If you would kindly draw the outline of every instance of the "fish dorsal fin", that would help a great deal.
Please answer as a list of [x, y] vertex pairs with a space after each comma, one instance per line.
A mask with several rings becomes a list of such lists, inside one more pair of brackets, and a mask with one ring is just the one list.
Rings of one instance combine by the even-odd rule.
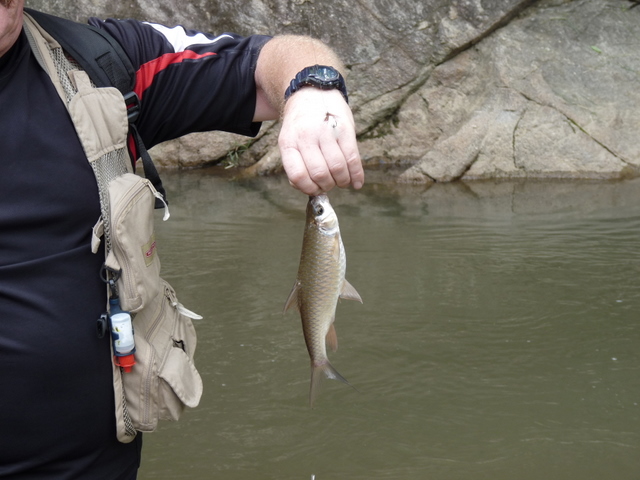
[[350, 300], [354, 300], [363, 303], [363, 302], [359, 294], [353, 286], [345, 279], [343, 283], [342, 290], [340, 294], [340, 298]]
[[298, 303], [298, 293], [300, 289], [300, 282], [296, 280], [292, 289], [286, 301], [284, 306], [283, 313], [286, 313], [291, 306], [295, 306], [296, 309], [299, 310]]

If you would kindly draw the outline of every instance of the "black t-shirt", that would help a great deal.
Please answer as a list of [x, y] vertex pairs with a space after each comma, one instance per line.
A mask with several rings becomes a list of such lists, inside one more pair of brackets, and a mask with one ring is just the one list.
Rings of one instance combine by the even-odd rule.
[[[106, 306], [106, 288], [98, 276], [104, 257], [90, 252], [91, 230], [100, 214], [96, 181], [65, 107], [47, 76], [34, 59], [24, 33], [10, 51], [0, 58], [0, 386], [0, 477], [21, 478], [84, 478], [112, 480], [135, 478], [141, 448], [140, 434], [132, 444], [122, 444], [116, 440], [109, 336], [99, 339], [96, 332], [96, 321]], [[136, 90], [141, 97], [141, 114], [138, 126], [147, 147], [192, 131], [219, 129], [250, 135], [257, 133], [259, 126], [251, 121], [255, 105], [254, 73], [257, 54], [269, 37], [212, 36], [133, 21], [100, 21], [92, 18], [91, 23], [110, 32], [122, 45], [138, 71]]]

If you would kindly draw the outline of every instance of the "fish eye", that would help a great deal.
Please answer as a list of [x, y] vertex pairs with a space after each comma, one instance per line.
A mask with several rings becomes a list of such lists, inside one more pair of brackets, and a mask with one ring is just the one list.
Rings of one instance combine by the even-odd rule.
[[323, 215], [324, 211], [324, 208], [322, 206], [318, 206], [316, 210], [316, 215], [319, 216]]

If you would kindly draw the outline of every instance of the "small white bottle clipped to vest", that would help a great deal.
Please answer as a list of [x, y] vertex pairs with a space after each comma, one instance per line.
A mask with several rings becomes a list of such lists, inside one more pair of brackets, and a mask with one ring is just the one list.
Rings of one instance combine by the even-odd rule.
[[131, 316], [129, 312], [123, 311], [120, 306], [119, 300], [116, 296], [109, 299], [110, 307], [110, 323], [114, 354], [114, 361], [115, 365], [121, 367], [125, 373], [131, 372], [133, 365], [135, 365], [135, 342]]

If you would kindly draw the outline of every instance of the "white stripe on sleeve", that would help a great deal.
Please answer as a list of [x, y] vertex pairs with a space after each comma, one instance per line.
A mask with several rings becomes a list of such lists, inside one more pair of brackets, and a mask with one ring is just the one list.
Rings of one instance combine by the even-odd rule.
[[211, 39], [201, 33], [191, 36], [187, 35], [186, 31], [182, 26], [178, 26], [171, 28], [159, 24], [144, 22], [146, 24], [150, 26], [164, 36], [174, 49], [175, 54], [183, 51], [194, 45], [202, 45], [213, 44], [223, 38], [233, 38], [231, 35], [225, 34], [219, 36]]

